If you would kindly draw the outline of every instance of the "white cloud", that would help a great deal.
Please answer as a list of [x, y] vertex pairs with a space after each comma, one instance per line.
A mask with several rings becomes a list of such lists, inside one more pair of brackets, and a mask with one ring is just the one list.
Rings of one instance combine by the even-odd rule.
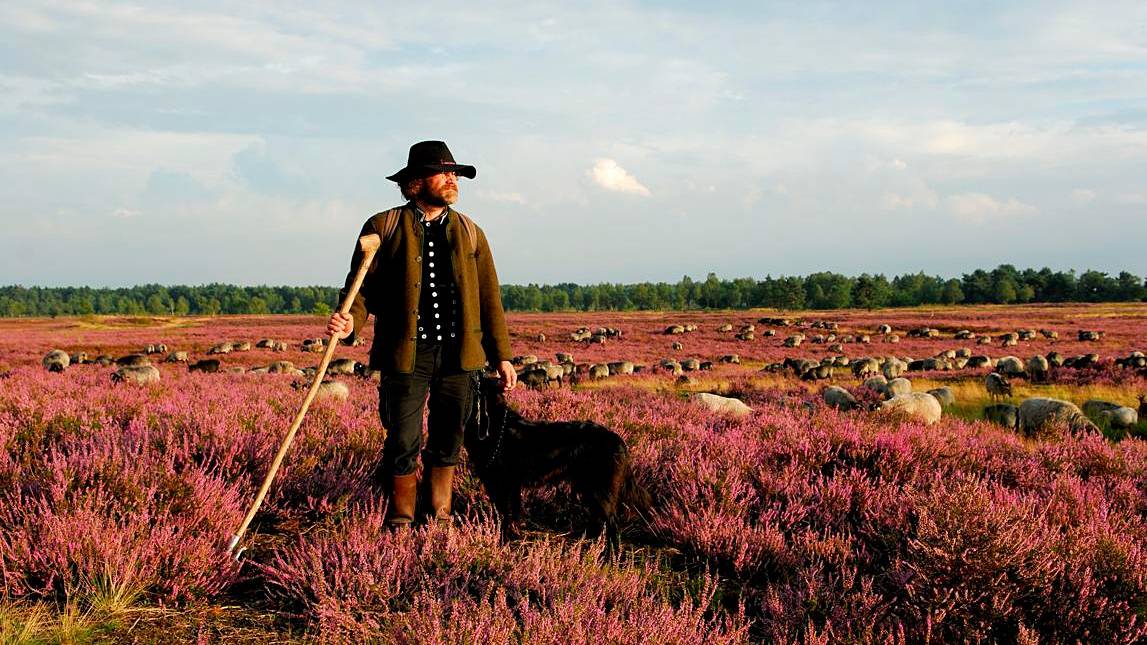
[[127, 219], [137, 217], [142, 213], [138, 210], [130, 209], [125, 207], [121, 207], [116, 209], [112, 212], [112, 216], [121, 219]]
[[1122, 204], [1135, 205], [1140, 205], [1147, 204], [1147, 193], [1126, 193], [1119, 195], [1116, 199], [1116, 201]]
[[934, 209], [938, 203], [939, 199], [935, 191], [925, 190], [913, 195], [907, 195], [895, 192], [888, 192], [884, 193], [881, 199], [881, 207], [887, 210], [910, 209], [919, 207], [930, 209]]
[[958, 218], [974, 222], [983, 222], [991, 219], [1031, 215], [1038, 212], [1038, 208], [1012, 198], [1002, 201], [983, 193], [963, 193], [949, 196], [945, 199], [950, 212]]
[[1077, 204], [1085, 204], [1089, 203], [1095, 199], [1096, 194], [1093, 190], [1087, 189], [1074, 189], [1071, 193], [1071, 200]]
[[649, 197], [651, 194], [648, 188], [643, 185], [632, 175], [624, 169], [614, 160], [613, 159], [597, 159], [592, 169], [587, 172], [594, 182], [606, 190], [636, 194]]

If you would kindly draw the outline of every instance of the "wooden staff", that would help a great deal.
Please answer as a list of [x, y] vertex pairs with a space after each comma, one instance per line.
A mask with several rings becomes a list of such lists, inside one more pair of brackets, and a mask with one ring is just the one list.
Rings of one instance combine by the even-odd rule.
[[[300, 409], [297, 414], [273, 461], [271, 466], [242, 524], [231, 538], [227, 547], [228, 554], [233, 551], [255, 517], [274, 478], [321, 384], [338, 342], [332, 337], [321, 361], [315, 376]], [[339, 312], [344, 314], [348, 313], [359, 290], [381, 242], [381, 238], [377, 233], [359, 237], [359, 245], [362, 255], [353, 283], [341, 305]]]

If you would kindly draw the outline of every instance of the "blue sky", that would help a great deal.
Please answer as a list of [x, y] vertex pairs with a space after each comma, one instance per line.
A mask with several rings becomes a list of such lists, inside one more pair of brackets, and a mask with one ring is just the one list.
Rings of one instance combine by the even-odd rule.
[[366, 216], [401, 202], [387, 175], [404, 165], [409, 144], [421, 139], [445, 139], [459, 161], [478, 166], [477, 179], [463, 182], [459, 206], [488, 232], [503, 283], [677, 281], [682, 275], [736, 277], [833, 271], [954, 274], [998, 264], [1147, 272], [1147, 2], [774, 2], [383, 3], [157, 2], [7, 1], [0, 7], [0, 284], [122, 286], [142, 283], [337, 284], [343, 280], [353, 240]]

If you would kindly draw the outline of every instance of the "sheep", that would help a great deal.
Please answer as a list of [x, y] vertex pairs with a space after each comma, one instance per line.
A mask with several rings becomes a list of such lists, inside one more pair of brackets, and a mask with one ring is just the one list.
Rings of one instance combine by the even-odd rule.
[[269, 338], [259, 339], [255, 344], [255, 348], [266, 349], [272, 349], [274, 345], [275, 341]]
[[999, 335], [998, 339], [1002, 347], [1009, 347], [1018, 345], [1019, 335], [1013, 332], [1009, 332]]
[[691, 396], [692, 399], [701, 403], [711, 411], [726, 414], [733, 416], [744, 416], [752, 413], [752, 409], [743, 402], [738, 399], [732, 398], [709, 393], [698, 393]]
[[695, 323], [686, 323], [684, 327], [685, 332], [689, 333], [697, 331], [698, 327]]
[[775, 337], [776, 335], [776, 331], [772, 329], [767, 329], [769, 330], [765, 330], [762, 334], [763, 337]]
[[220, 361], [217, 359], [204, 359], [188, 365], [188, 371], [192, 372], [215, 373], [219, 371], [220, 367]]
[[1019, 406], [1018, 429], [1027, 436], [1036, 436], [1042, 434], [1051, 427], [1058, 424], [1066, 424], [1073, 433], [1098, 432], [1098, 428], [1091, 422], [1075, 404], [1063, 400], [1041, 397], [1035, 397], [1024, 400]]
[[895, 378], [888, 381], [884, 388], [883, 392], [886, 398], [890, 399], [899, 396], [912, 393], [912, 384], [907, 378]]
[[1030, 341], [1035, 339], [1037, 332], [1033, 329], [1021, 329], [1016, 332], [1019, 340], [1026, 341]]
[[1078, 330], [1077, 337], [1079, 341], [1100, 341], [1103, 332], [1098, 331], [1082, 330]]
[[732, 332], [733, 327], [731, 323], [726, 323], [717, 328], [718, 333], [727, 333]]
[[677, 351], [683, 350], [684, 345], [680, 342], [673, 342], [671, 345], [671, 349]]
[[94, 363], [104, 367], [112, 365], [114, 363], [114, 359], [112, 356], [105, 354], [100, 354], [94, 359]]
[[985, 378], [985, 387], [990, 398], [993, 400], [1006, 397], [1011, 397], [1013, 393], [1011, 385], [1007, 378], [1001, 374], [996, 372], [991, 372]]
[[292, 373], [296, 370], [294, 364], [289, 361], [282, 360], [278, 361], [274, 361], [267, 366], [267, 371], [274, 374], [287, 373]]
[[634, 364], [630, 361], [624, 360], [622, 361], [617, 361], [608, 363], [608, 368], [611, 375], [630, 375], [634, 373]]
[[834, 343], [828, 347], [828, 351], [838, 354], [843, 353], [843, 343]]
[[684, 326], [680, 325], [671, 325], [666, 327], [663, 333], [666, 335], [677, 335], [684, 334], [685, 330]]
[[870, 336], [865, 334], [866, 335], [861, 335], [857, 336], [857, 342], [863, 344], [870, 344], [871, 340]]
[[846, 368], [851, 364], [848, 358], [842, 355], [843, 356], [838, 356], [833, 359], [831, 364], [835, 367], [839, 367]]
[[660, 362], [660, 367], [669, 371], [674, 375], [678, 376], [682, 374], [683, 370], [681, 365], [677, 360], [667, 359]]
[[892, 344], [896, 344], [900, 342], [899, 336], [895, 334], [890, 334], [885, 336], [885, 342]]
[[746, 341], [751, 341], [755, 339], [755, 332], [751, 331], [741, 331], [736, 334], [735, 337], [737, 340]]
[[151, 383], [155, 383], [160, 381], [160, 373], [157, 368], [151, 365], [144, 365], [140, 366], [120, 366], [111, 376], [112, 382], [128, 382], [141, 385]]
[[189, 355], [187, 351], [176, 351], [169, 353], [164, 362], [170, 362], [187, 363], [189, 360]]
[[855, 409], [858, 405], [857, 399], [847, 390], [842, 387], [833, 385], [826, 387], [822, 393], [822, 397], [825, 403], [830, 407], [846, 411]]
[[948, 408], [956, 404], [955, 395], [949, 387], [941, 387], [928, 390], [928, 393], [934, 396], [940, 403], [943, 408]]
[[892, 327], [887, 324], [882, 324], [877, 328], [876, 333], [878, 335], [888, 335], [892, 333]]
[[[232, 352], [232, 344], [228, 341], [223, 343], [219, 343], [211, 347], [207, 352], [208, 355], [226, 354]], [[309, 346], [305, 340], [303, 346], [305, 351], [310, 351]]]
[[609, 375], [609, 369], [607, 364], [592, 364], [589, 369], [588, 374], [591, 379], [597, 380], [607, 378]]
[[[315, 401], [344, 401], [348, 400], [350, 392], [348, 386], [340, 381], [330, 380], [323, 380], [318, 387], [315, 396]], [[296, 389], [302, 389], [311, 387], [313, 382], [307, 382], [297, 381], [291, 384]]]
[[954, 354], [951, 358], [962, 358], [966, 359], [971, 358], [972, 354], [971, 348], [965, 347], [954, 350]]
[[535, 355], [520, 355], [512, 358], [511, 363], [516, 366], [524, 366], [533, 364], [538, 362], [538, 357]]
[[70, 355], [69, 359], [70, 361], [70, 365], [76, 365], [87, 364], [92, 362], [86, 352], [78, 352]]
[[833, 368], [828, 365], [818, 365], [805, 371], [800, 375], [800, 379], [808, 381], [832, 379], [833, 375]]
[[862, 386], [876, 393], [883, 394], [888, 386], [888, 379], [881, 375], [877, 375], [869, 378], [864, 381]]
[[525, 388], [538, 390], [547, 384], [548, 380], [544, 369], [528, 369], [519, 374], [519, 380]]
[[1026, 374], [1023, 362], [1018, 358], [1014, 356], [1006, 356], [996, 360], [996, 371], [1005, 376], [1022, 376]]
[[978, 337], [976, 341], [978, 345], [988, 345], [992, 344], [992, 338], [988, 335], [983, 335]]
[[924, 392], [909, 392], [894, 396], [886, 401], [880, 403], [877, 409], [883, 414], [903, 416], [913, 420], [919, 421], [926, 425], [936, 424], [942, 417], [942, 407], [939, 401], [931, 394]]
[[799, 335], [794, 335], [786, 338], [783, 342], [783, 346], [787, 348], [792, 348], [799, 347], [804, 340], [803, 336]]
[[119, 366], [128, 366], [139, 367], [151, 365], [150, 361], [144, 354], [129, 354], [114, 360], [115, 364]]
[[975, 355], [968, 358], [966, 365], [966, 367], [975, 369], [976, 368], [988, 367], [990, 368], [994, 367], [994, 362], [990, 357], [983, 355]]
[[966, 329], [962, 329], [955, 333], [954, 338], [958, 340], [970, 340], [976, 337], [974, 333]]
[[739, 329], [739, 333], [751, 332], [755, 333], [756, 329], [754, 324], [750, 323], [741, 326]]
[[168, 349], [166, 345], [162, 343], [156, 344], [149, 344], [140, 352], [146, 354], [162, 354], [167, 353]]
[[570, 363], [575, 362], [572, 353], [560, 352], [555, 353], [555, 359], [560, 363]]
[[740, 364], [741, 362], [740, 356], [737, 354], [731, 354], [727, 355], [723, 355], [719, 357], [718, 362], [722, 363], [733, 364]]
[[881, 371], [885, 378], [890, 380], [901, 377], [908, 369], [908, 364], [897, 358], [893, 357], [889, 357], [882, 366]]
[[[272, 351], [277, 352], [283, 352], [288, 350], [289, 346], [285, 341], [275, 341], [272, 347]], [[364, 340], [360, 337], [356, 338], [356, 343], [360, 340]]]
[[332, 375], [351, 375], [355, 374], [357, 362], [353, 359], [349, 358], [341, 358], [330, 361], [327, 372]]
[[1046, 381], [1050, 370], [1050, 366], [1048, 360], [1043, 356], [1037, 354], [1028, 359], [1026, 367], [1028, 373], [1032, 381]]
[[1135, 409], [1106, 401], [1094, 399], [1083, 402], [1082, 410], [1085, 415], [1102, 426], [1115, 430], [1127, 430], [1138, 424], [1138, 413]]
[[699, 369], [700, 365], [699, 359], [693, 358], [688, 358], [680, 361], [681, 368], [685, 371], [695, 371]]
[[1053, 330], [1045, 329], [1040, 329], [1039, 332], [1045, 339], [1052, 340], [1058, 340], [1058, 332]]
[[62, 350], [57, 349], [53, 349], [42, 358], [42, 366], [47, 370], [51, 372], [62, 372], [66, 370], [71, 363], [71, 359], [69, 355]]
[[1019, 410], [1017, 406], [1010, 404], [992, 404], [984, 408], [983, 413], [983, 418], [989, 421], [1017, 431], [1018, 427]]

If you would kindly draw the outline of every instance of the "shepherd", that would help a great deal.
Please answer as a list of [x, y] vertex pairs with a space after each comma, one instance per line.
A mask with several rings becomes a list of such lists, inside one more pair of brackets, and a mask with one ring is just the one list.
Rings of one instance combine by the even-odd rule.
[[[386, 178], [397, 183], [406, 204], [374, 215], [363, 224], [361, 235], [379, 234], [382, 243], [347, 314], [333, 313], [328, 323], [327, 334], [350, 345], [364, 327], [369, 313], [375, 316], [369, 366], [380, 371], [379, 415], [386, 432], [380, 464], [377, 471], [390, 496], [385, 522], [394, 529], [413, 524], [419, 488], [428, 501], [427, 516], [441, 523], [451, 523], [452, 485], [466, 426], [475, 407], [479, 380], [487, 365], [497, 371], [502, 389], [513, 389], [517, 381], [493, 257], [485, 233], [466, 216], [452, 208], [459, 198], [458, 177], [475, 178], [476, 167], [458, 164], [443, 141], [422, 141], [411, 146], [406, 167]], [[350, 267], [353, 275], [363, 254], [356, 248]], [[416, 473], [420, 452], [424, 479], [420, 488]], [[423, 446], [423, 415], [428, 403], [427, 438]], [[354, 276], [349, 275], [341, 296], [346, 297]]]

